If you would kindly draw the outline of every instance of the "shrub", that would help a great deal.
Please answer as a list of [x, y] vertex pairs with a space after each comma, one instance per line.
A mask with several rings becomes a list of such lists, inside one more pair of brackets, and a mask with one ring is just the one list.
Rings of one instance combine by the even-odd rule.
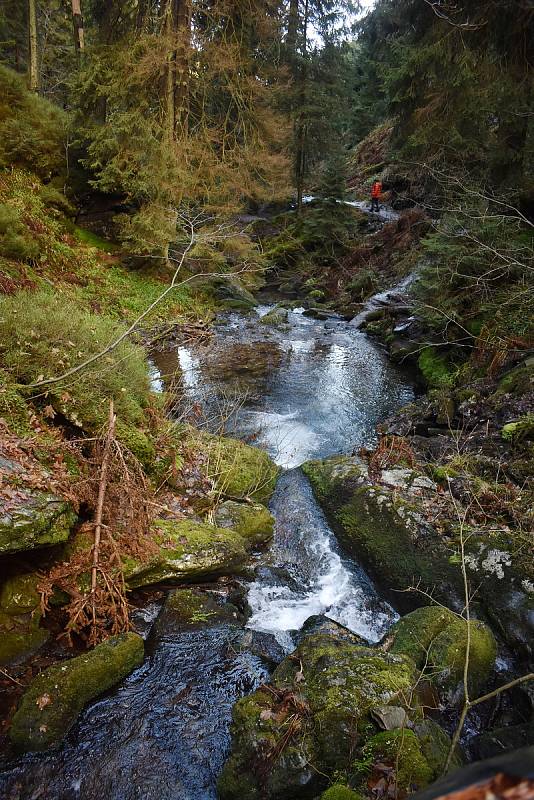
[[15, 165], [30, 169], [43, 178], [62, 171], [65, 163], [65, 134], [67, 126], [67, 115], [56, 106], [33, 93], [28, 91], [23, 78], [4, 66], [0, 66], [0, 169]]
[[[122, 327], [109, 319], [85, 312], [73, 302], [45, 290], [35, 293], [23, 292], [0, 299], [0, 359], [13, 378], [21, 384], [29, 384], [44, 376], [59, 374], [102, 350], [120, 334]], [[86, 431], [95, 431], [105, 422], [110, 398], [113, 398], [119, 418], [129, 425], [140, 425], [150, 398], [147, 366], [143, 349], [125, 340], [114, 350], [89, 367], [74, 375], [67, 381], [47, 387], [46, 393], [40, 396], [42, 402]]]
[[39, 253], [39, 248], [38, 244], [24, 225], [21, 220], [21, 213], [18, 209], [7, 204], [2, 203], [0, 206], [0, 255], [12, 259], [23, 261], [36, 258]]

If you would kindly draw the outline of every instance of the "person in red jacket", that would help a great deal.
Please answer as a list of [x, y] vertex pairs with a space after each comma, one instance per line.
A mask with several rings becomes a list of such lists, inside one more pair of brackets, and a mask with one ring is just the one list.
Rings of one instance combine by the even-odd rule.
[[371, 211], [379, 212], [379, 201], [381, 196], [382, 190], [382, 183], [376, 178], [373, 183], [371, 190]]

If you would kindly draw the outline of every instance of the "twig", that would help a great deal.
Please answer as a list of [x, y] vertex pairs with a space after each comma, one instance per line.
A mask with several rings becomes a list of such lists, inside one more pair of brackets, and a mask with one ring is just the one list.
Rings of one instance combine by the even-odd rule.
[[114, 436], [116, 417], [114, 410], [113, 400], [110, 400], [109, 411], [108, 431], [107, 431], [103, 454], [95, 521], [92, 568], [91, 571], [91, 598], [93, 627], [96, 627], [96, 599], [97, 577], [99, 562], [99, 554], [101, 537], [103, 508], [107, 484], [107, 479], [111, 448]]

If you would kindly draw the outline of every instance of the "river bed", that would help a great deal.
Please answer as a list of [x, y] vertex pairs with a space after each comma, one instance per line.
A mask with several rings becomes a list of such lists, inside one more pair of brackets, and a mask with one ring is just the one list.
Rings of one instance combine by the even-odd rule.
[[[154, 386], [179, 389], [178, 415], [188, 406], [197, 410], [207, 426], [244, 438], [267, 450], [283, 470], [269, 507], [276, 518], [274, 541], [267, 552], [258, 555], [256, 578], [248, 587], [249, 629], [273, 636], [287, 653], [307, 617], [324, 613], [369, 640], [378, 641], [397, 616], [381, 597], [361, 566], [344, 557], [299, 465], [308, 459], [357, 450], [376, 442], [376, 424], [414, 397], [410, 376], [391, 364], [381, 349], [347, 322], [334, 318], [322, 322], [305, 316], [298, 310], [289, 312], [287, 323], [275, 327], [260, 322], [271, 307], [261, 306], [249, 315], [224, 314], [209, 345], [173, 348], [155, 356]], [[268, 668], [257, 656], [234, 646], [239, 624], [228, 622], [186, 630], [167, 629], [158, 622], [148, 638], [146, 662], [114, 692], [87, 708], [61, 748], [53, 753], [26, 756], [0, 774], [0, 791], [7, 800], [171, 800], [215, 800], [217, 778], [228, 750], [231, 708], [235, 700], [268, 679]]]

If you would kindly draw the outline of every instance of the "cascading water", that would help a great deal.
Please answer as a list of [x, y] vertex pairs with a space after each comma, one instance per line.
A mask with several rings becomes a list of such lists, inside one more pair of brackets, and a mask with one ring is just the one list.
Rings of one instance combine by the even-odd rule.
[[[362, 568], [341, 555], [334, 537], [299, 466], [307, 459], [353, 450], [375, 441], [375, 425], [413, 397], [410, 379], [387, 361], [385, 354], [350, 324], [337, 319], [321, 322], [290, 311], [287, 324], [278, 328], [261, 324], [259, 316], [269, 310], [261, 307], [258, 314], [247, 316], [232, 314], [224, 319], [209, 347], [179, 348], [156, 357], [155, 386], [163, 387], [170, 372], [181, 375], [183, 390], [192, 403], [202, 403], [207, 419], [225, 417], [228, 433], [252, 438], [257, 445], [265, 447], [284, 469], [270, 506], [277, 520], [272, 548], [260, 557], [256, 579], [249, 587], [248, 601], [252, 612], [247, 624], [253, 630], [274, 634], [287, 651], [292, 648], [292, 637], [310, 615], [325, 614], [368, 639], [378, 640], [394, 618], [394, 612], [379, 596]], [[150, 635], [145, 663], [112, 693], [87, 709], [57, 752], [22, 757], [0, 774], [0, 796], [9, 800], [98, 800], [175, 800], [216, 800], [216, 780], [230, 744], [229, 731], [232, 703], [269, 677], [259, 658], [235, 644], [244, 635], [236, 620], [183, 631], [168, 627], [163, 614]]]

